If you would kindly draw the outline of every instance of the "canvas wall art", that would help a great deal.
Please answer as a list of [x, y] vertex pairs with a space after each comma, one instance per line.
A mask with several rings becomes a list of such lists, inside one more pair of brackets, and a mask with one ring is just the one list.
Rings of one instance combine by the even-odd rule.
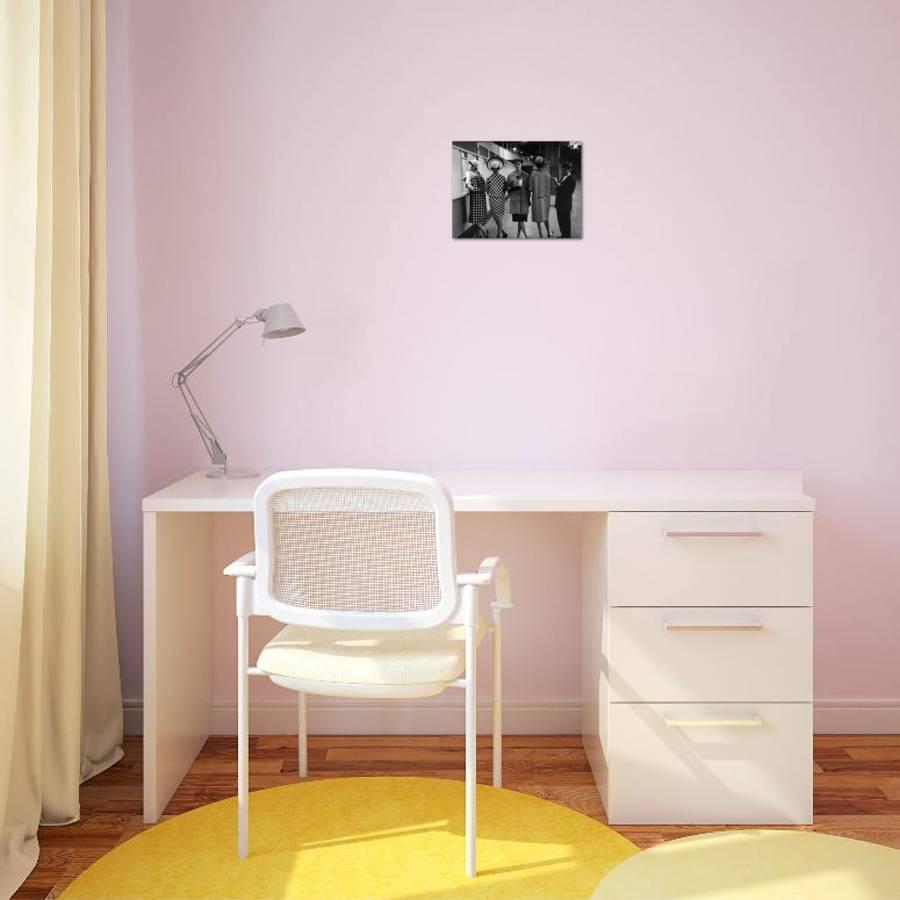
[[582, 238], [582, 143], [577, 141], [465, 141], [452, 141], [451, 171], [452, 236], [456, 238], [497, 239], [577, 239]]

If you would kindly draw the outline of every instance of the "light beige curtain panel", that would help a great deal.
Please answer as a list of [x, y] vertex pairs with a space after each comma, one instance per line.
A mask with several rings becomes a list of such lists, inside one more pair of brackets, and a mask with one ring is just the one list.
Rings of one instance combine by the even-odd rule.
[[79, 818], [79, 783], [121, 759], [122, 719], [110, 547], [106, 429], [105, 90], [105, 9], [102, 0], [0, 0], [0, 383], [3, 393], [0, 434], [0, 897], [11, 895], [36, 863], [38, 824], [64, 825]]

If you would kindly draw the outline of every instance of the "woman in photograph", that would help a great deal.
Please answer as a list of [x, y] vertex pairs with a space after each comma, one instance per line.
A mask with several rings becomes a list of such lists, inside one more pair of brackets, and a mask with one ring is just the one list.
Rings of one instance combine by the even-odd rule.
[[487, 195], [489, 199], [491, 216], [495, 221], [497, 228], [496, 238], [508, 238], [507, 234], [503, 228], [503, 221], [505, 214], [507, 183], [506, 179], [500, 172], [504, 162], [496, 156], [489, 159], [488, 166], [492, 170], [486, 182]]
[[468, 164], [471, 171], [467, 173], [466, 186], [469, 195], [469, 210], [468, 221], [476, 227], [479, 237], [484, 238], [488, 237], [484, 224], [490, 217], [488, 210], [485, 181], [478, 171], [477, 161], [471, 159]]
[[530, 202], [530, 192], [529, 175], [522, 169], [522, 161], [519, 157], [513, 160], [515, 169], [507, 178], [507, 188], [509, 195], [509, 206], [513, 221], [517, 224], [517, 238], [522, 237], [528, 238], [526, 223]]
[[535, 156], [535, 170], [530, 179], [530, 186], [532, 210], [532, 220], [537, 223], [539, 237], [544, 238], [544, 228], [546, 228], [546, 237], [551, 237], [549, 222], [550, 202], [553, 185], [553, 180], [546, 168], [545, 161], [542, 156]]
[[478, 174], [477, 163], [475, 160], [466, 160], [466, 169], [463, 177], [466, 190], [468, 190], [470, 186], [473, 177]]

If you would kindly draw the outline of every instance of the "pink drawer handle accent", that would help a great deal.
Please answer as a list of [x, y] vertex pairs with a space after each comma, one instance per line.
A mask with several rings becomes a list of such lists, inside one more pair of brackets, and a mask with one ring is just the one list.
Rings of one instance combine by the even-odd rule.
[[666, 622], [664, 625], [665, 630], [669, 631], [688, 632], [742, 632], [761, 631], [765, 627], [760, 623], [740, 623], [718, 624], [704, 624], [672, 623]]
[[741, 531], [700, 531], [678, 530], [668, 530], [664, 532], [666, 537], [680, 538], [684, 537], [689, 538], [711, 538], [715, 537], [738, 538], [761, 537], [763, 533], [760, 531], [751, 530]]

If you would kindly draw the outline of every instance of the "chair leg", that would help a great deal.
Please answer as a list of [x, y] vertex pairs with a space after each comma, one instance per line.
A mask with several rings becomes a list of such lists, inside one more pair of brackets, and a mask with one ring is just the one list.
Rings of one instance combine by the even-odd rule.
[[492, 711], [493, 715], [492, 758], [492, 782], [494, 787], [502, 787], [502, 654], [501, 621], [499, 611], [495, 611], [493, 622], [493, 644], [492, 648], [493, 662], [493, 686]]
[[306, 695], [304, 692], [298, 692], [298, 768], [299, 778], [306, 778], [308, 774], [307, 720]]
[[238, 616], [238, 805], [238, 855], [241, 860], [247, 858], [249, 851], [249, 718], [248, 698], [249, 678], [248, 674], [249, 660], [249, 622], [247, 616]]
[[477, 829], [476, 806], [476, 757], [477, 735], [476, 696], [476, 651], [475, 628], [467, 625], [466, 630], [465, 748], [465, 799], [466, 875], [471, 878], [476, 876], [476, 851]]

